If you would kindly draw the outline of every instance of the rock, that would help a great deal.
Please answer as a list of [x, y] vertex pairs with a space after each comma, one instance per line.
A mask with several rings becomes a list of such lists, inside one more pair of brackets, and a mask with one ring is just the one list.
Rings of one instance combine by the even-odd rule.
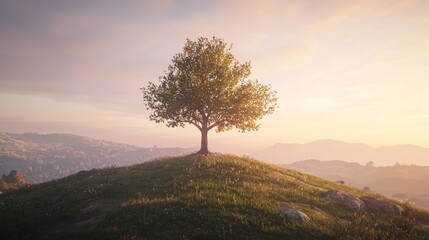
[[280, 206], [280, 214], [292, 220], [302, 222], [302, 223], [306, 223], [310, 221], [310, 218], [304, 213], [292, 207], [291, 204], [285, 203], [281, 203]]
[[361, 200], [358, 198], [352, 196], [343, 192], [335, 190], [329, 190], [324, 198], [328, 201], [334, 204], [342, 206], [350, 210], [356, 211], [360, 211], [364, 209], [365, 207], [365, 203]]
[[394, 203], [383, 200], [384, 199], [370, 197], [366, 196], [362, 196], [364, 197], [360, 197], [360, 198], [365, 204], [368, 209], [382, 212], [400, 215], [404, 210], [403, 208], [398, 205]]

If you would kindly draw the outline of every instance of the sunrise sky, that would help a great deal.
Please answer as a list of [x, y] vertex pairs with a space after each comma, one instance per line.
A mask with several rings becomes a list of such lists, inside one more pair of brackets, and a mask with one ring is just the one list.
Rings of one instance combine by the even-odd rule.
[[235, 131], [225, 133], [209, 132], [209, 146], [212, 150], [242, 153], [251, 148], [262, 148], [278, 142], [301, 143], [327, 138], [375, 145], [415, 144], [429, 148], [429, 1], [266, 1], [165, 1], [24, 1], [2, 0], [0, 4], [0, 132], [70, 133], [150, 147], [154, 145], [161, 146], [198, 147], [200, 139], [199, 131], [193, 126], [172, 129], [149, 121], [139, 88], [151, 81], [157, 81], [169, 64], [173, 55], [181, 51], [186, 39], [215, 36], [233, 44], [233, 51], [238, 61], [252, 61], [252, 78], [271, 85], [278, 92], [279, 108], [274, 114], [264, 118], [260, 132], [239, 133]]

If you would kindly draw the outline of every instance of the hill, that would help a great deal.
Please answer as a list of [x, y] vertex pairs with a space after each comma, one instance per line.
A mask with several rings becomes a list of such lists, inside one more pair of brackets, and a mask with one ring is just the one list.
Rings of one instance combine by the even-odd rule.
[[[369, 193], [348, 186], [335, 183], [295, 171], [263, 163], [247, 158], [216, 154], [211, 154], [206, 156], [192, 155], [164, 159], [131, 166], [79, 172], [75, 175], [7, 193], [0, 197], [0, 234], [11, 239], [225, 239], [403, 239], [429, 239], [429, 213], [386, 199], [376, 201], [389, 203], [396, 212], [387, 212], [383, 209], [376, 210], [355, 197], [361, 197]], [[340, 190], [341, 194], [337, 195], [353, 201], [349, 205], [333, 204], [339, 198], [329, 198], [332, 189]], [[296, 221], [284, 215], [296, 210], [307, 217], [302, 221]], [[370, 193], [369, 197], [381, 197]]]
[[327, 179], [333, 181], [337, 181], [341, 180], [360, 188], [367, 187], [371, 190], [395, 198], [412, 202], [421, 207], [429, 208], [429, 190], [427, 184], [429, 181], [429, 167], [420, 166], [400, 165], [381, 167], [374, 167], [361, 165], [357, 163], [351, 163], [343, 161], [337, 161], [304, 160], [289, 164], [281, 165], [285, 167], [293, 169]]
[[356, 162], [362, 164], [372, 161], [378, 166], [391, 166], [397, 163], [410, 165], [411, 164], [422, 166], [429, 166], [429, 148], [425, 148], [413, 145], [405, 145], [374, 147], [359, 143], [349, 143], [341, 141], [331, 140], [319, 140], [304, 144], [299, 144], [277, 143], [253, 155], [259, 159], [269, 159], [271, 163], [284, 164], [298, 161], [311, 159], [328, 160], [341, 160], [349, 162]]
[[5, 174], [12, 170], [17, 170], [22, 173], [30, 180], [34, 182], [41, 182], [67, 176], [82, 170], [86, 170], [94, 168], [101, 168], [113, 165], [127, 165], [139, 163], [155, 158], [163, 156], [174, 156], [181, 155], [192, 152], [195, 149], [177, 148], [142, 148], [131, 145], [100, 140], [69, 134], [47, 134], [27, 133], [23, 134], [5, 133], [0, 133], [0, 174]]

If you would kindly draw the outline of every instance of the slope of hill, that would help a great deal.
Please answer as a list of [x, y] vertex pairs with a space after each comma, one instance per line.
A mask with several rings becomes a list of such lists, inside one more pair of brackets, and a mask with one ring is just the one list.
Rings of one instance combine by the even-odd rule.
[[113, 165], [123, 165], [140, 163], [151, 159], [163, 156], [172, 156], [190, 153], [194, 149], [174, 148], [141, 148], [131, 145], [106, 141], [98, 140], [86, 137], [67, 134], [44, 134], [28, 133], [24, 134], [0, 133], [0, 174], [5, 174], [14, 169], [20, 171], [30, 180], [34, 182], [41, 182], [62, 177], [84, 170], [95, 168], [101, 168]]
[[337, 181], [341, 180], [360, 188], [367, 187], [373, 191], [403, 200], [414, 202], [417, 206], [424, 207], [429, 209], [429, 190], [428, 186], [429, 180], [429, 167], [419, 166], [398, 165], [383, 167], [376, 167], [364, 166], [357, 163], [351, 163], [343, 161], [331, 161], [309, 160], [306, 160], [288, 164], [281, 165], [284, 167], [293, 169], [327, 179], [333, 181]]
[[356, 143], [350, 143], [333, 140], [320, 140], [304, 144], [287, 144], [281, 143], [275, 144], [253, 155], [260, 159], [270, 159], [272, 163], [282, 164], [311, 159], [328, 160], [342, 160], [350, 162], [356, 162], [362, 164], [372, 161], [378, 166], [384, 166], [393, 165], [397, 163], [406, 164], [412, 164], [422, 166], [429, 166], [429, 148], [425, 148], [412, 145], [401, 145], [385, 147], [372, 147], [364, 144]]
[[[193, 155], [165, 159], [132, 166], [80, 172], [65, 178], [14, 191], [0, 196], [0, 233], [10, 239], [210, 239], [401, 239], [429, 239], [429, 213], [415, 209], [408, 205], [399, 204], [405, 210], [400, 216], [366, 209], [359, 211], [353, 211], [327, 201], [325, 197], [329, 189], [336, 189], [355, 196], [367, 195], [367, 193], [351, 187], [335, 183], [291, 170], [265, 164], [251, 159], [219, 154], [212, 154], [207, 156]], [[291, 220], [279, 213], [281, 204], [297, 206], [311, 221], [304, 223]]]

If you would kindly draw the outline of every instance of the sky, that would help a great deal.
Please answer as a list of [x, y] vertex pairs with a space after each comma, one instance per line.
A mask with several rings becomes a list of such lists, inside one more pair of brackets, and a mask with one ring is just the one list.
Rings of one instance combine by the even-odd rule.
[[145, 147], [199, 147], [200, 133], [195, 127], [171, 128], [149, 121], [140, 90], [150, 82], [157, 82], [169, 65], [174, 54], [181, 52], [187, 38], [195, 41], [199, 37], [218, 37], [233, 45], [232, 52], [240, 62], [251, 61], [252, 69], [251, 79], [257, 79], [264, 84], [271, 84], [279, 98], [279, 108], [261, 121], [261, 129], [257, 132], [240, 133], [234, 130], [226, 133], [209, 132], [209, 149], [216, 151], [244, 153], [250, 149], [264, 148], [276, 143], [303, 143], [319, 139], [333, 139], [364, 143], [375, 146], [405, 144], [412, 144], [429, 147], [429, 1], [397, 1], [381, 0], [337, 1], [275, 0], [253, 1], [181, 1], [167, 0], [145, 1], [26, 1], [0, 0], [0, 132], [70, 133], [133, 144]]

